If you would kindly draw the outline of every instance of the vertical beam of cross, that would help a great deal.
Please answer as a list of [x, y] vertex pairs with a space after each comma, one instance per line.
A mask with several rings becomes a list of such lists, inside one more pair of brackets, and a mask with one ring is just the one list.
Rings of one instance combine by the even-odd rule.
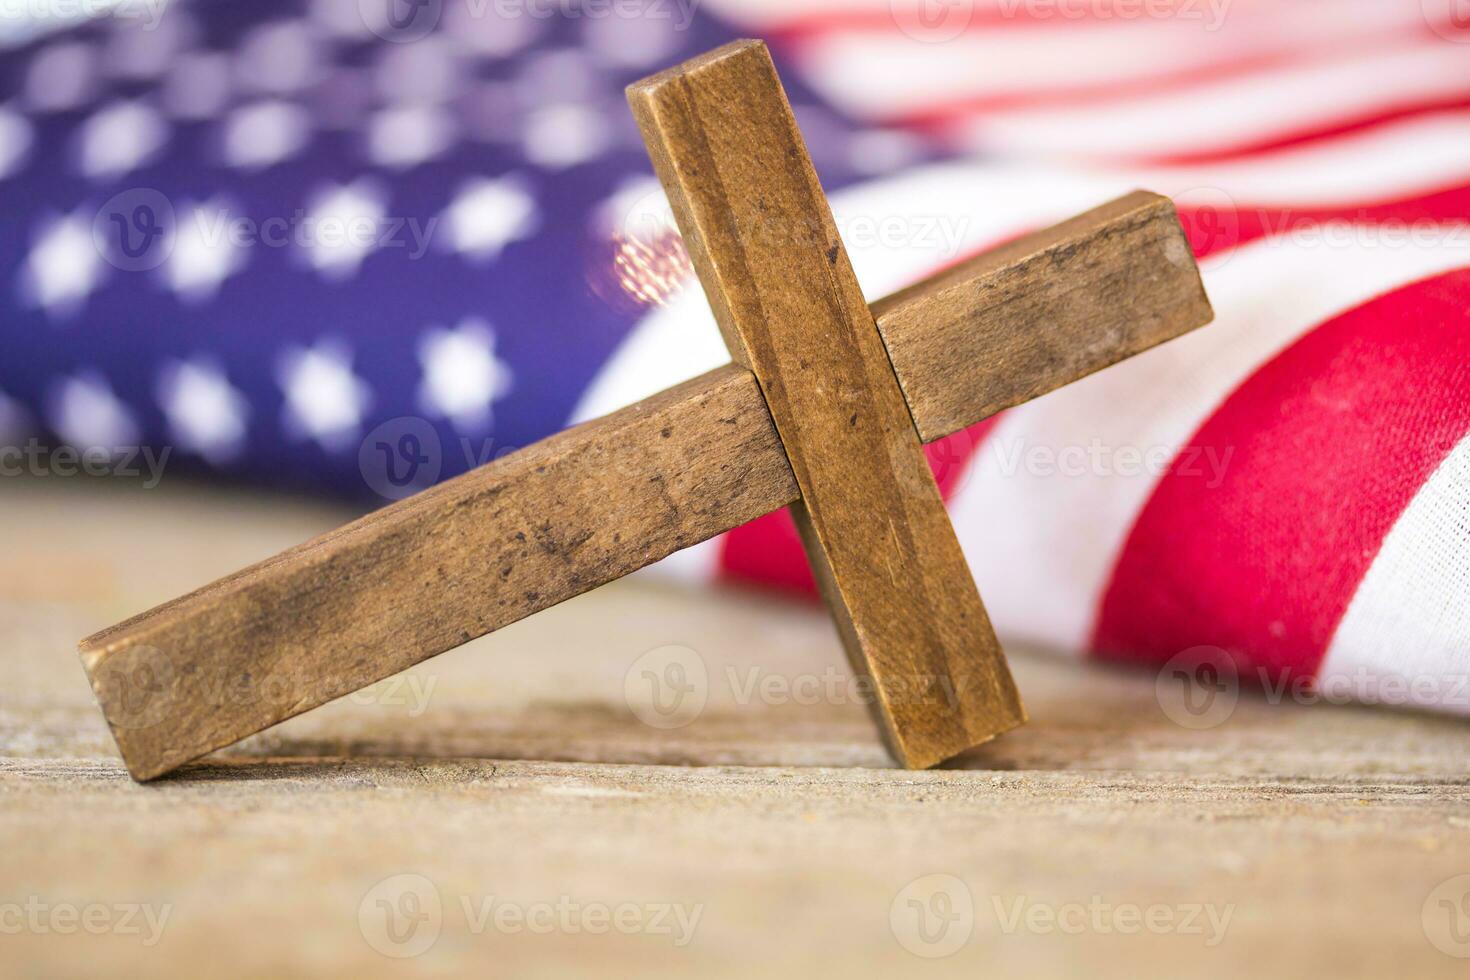
[[910, 413], [764, 43], [742, 40], [629, 87], [628, 97], [732, 357], [756, 375], [802, 495], [793, 511], [814, 570], [855, 669], [871, 676], [875, 708], [895, 755], [909, 767], [927, 767], [1025, 722], [1025, 712], [930, 471]]

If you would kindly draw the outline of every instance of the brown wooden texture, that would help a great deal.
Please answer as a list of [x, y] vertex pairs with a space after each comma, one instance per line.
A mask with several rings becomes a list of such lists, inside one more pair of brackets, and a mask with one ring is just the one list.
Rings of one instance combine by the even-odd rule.
[[[797, 499], [797, 486], [754, 377], [733, 366], [710, 373], [603, 419], [568, 431], [91, 636], [81, 643], [84, 664], [131, 773], [143, 780], [493, 630]], [[1083, 217], [1088, 223], [1060, 237], [1106, 237], [1120, 245], [1078, 271], [1076, 287], [1033, 309], [1058, 342], [1096, 350], [1096, 361], [1078, 365], [1078, 377], [1124, 355], [1094, 342], [1089, 333], [1103, 319], [1088, 310], [1104, 301], [1121, 304], [1106, 315], [1127, 318], [1130, 303], [1163, 322], [1147, 338], [1158, 343], [1199, 326], [1206, 308], [1192, 264], [1166, 264], [1152, 273], [1128, 268], [1148, 255], [1128, 246], [1130, 211], [1114, 217], [1109, 205]], [[984, 254], [942, 278], [879, 304], [881, 324], [914, 323], [953, 336], [986, 331], [998, 311], [955, 300], [958, 280], [996, 264]], [[943, 403], [993, 405], [1013, 386], [1014, 362], [959, 374], [941, 360], [920, 358], [898, 379], [908, 392], [929, 392], [956, 384], [961, 391]], [[913, 417], [920, 432], [941, 430], [950, 422], [916, 408]], [[1148, 287], [1119, 299], [1109, 284], [1127, 277]], [[1025, 274], [1039, 290], [1051, 274], [1047, 264], [1031, 264]], [[1187, 249], [1176, 222], [1165, 241]], [[1059, 386], [1075, 378], [1053, 372], [1046, 377]], [[968, 425], [989, 414], [977, 407]]]
[[427, 491], [82, 641], [83, 660], [130, 772], [142, 780], [613, 579], [796, 499], [796, 487], [754, 380], [747, 371], [727, 366], [621, 411], [562, 433]]
[[801, 501], [793, 510], [808, 556], [855, 670], [871, 677], [877, 697], [872, 702], [895, 755], [911, 768], [925, 768], [1024, 723], [1024, 709], [948, 516], [871, 312], [863, 296], [766, 47], [759, 41], [740, 41], [630, 87], [627, 95], [733, 359], [755, 372], [800, 489]]
[[1106, 367], [1178, 335], [1184, 327], [1206, 323], [1213, 315], [1171, 200], [1139, 190], [1072, 219], [991, 250], [947, 272], [875, 303], [872, 309], [923, 441], [929, 442]]

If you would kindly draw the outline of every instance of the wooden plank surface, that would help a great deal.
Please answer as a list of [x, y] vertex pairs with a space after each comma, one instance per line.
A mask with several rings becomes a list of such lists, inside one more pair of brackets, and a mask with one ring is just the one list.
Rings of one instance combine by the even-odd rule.
[[[488, 631], [498, 628], [729, 527], [797, 500], [797, 488], [759, 389], [749, 372], [725, 368], [451, 481], [139, 615], [137, 606], [117, 611], [131, 618], [81, 643], [103, 707], [121, 723], [115, 729], [139, 779], [238, 739]], [[1130, 295], [1144, 317], [1163, 320], [1147, 337], [1158, 343], [1198, 327], [1204, 303], [1193, 266], [1167, 265], [1148, 275], [1120, 270], [1149, 252], [1141, 245], [1103, 250], [1076, 289], [1059, 294], [1046, 288], [1047, 263], [1028, 263], [1025, 276], [1047, 301], [1030, 309], [1051, 334], [1071, 329], [1071, 343], [1096, 355], [1075, 365], [1082, 374], [1122, 356], [1108, 344], [1135, 344], [1129, 332], [1109, 329], [1102, 343], [1088, 339], [1096, 319], [1078, 315], [1088, 293], [1116, 302], [1109, 284], [1123, 278], [1147, 286]], [[984, 254], [884, 305], [883, 323], [910, 337], [928, 326], [951, 337], [990, 330], [991, 310], [955, 285], [968, 275], [994, 275], [996, 261]], [[1014, 387], [1010, 365], [973, 357], [971, 369], [959, 373], [941, 359], [916, 357], [898, 378], [905, 389], [928, 390], [953, 383], [966, 389], [959, 403], [995, 404]], [[1065, 244], [1095, 236], [1126, 243], [1139, 233], [1132, 209], [1104, 206], [1060, 237]], [[578, 479], [578, 486], [550, 497], [552, 510], [566, 520], [548, 541], [540, 501], [552, 476]], [[1165, 235], [1164, 249], [1187, 248], [1177, 222], [1140, 226]], [[919, 431], [937, 431], [954, 423], [950, 415], [914, 413]], [[157, 685], [183, 678], [177, 698]], [[1059, 385], [1072, 378], [1053, 371], [1045, 376]], [[276, 666], [307, 648], [284, 673]], [[926, 404], [948, 413], [948, 399]], [[454, 586], [438, 585], [452, 567]], [[611, 528], [637, 528], [647, 539]], [[423, 508], [455, 504], [432, 515]]]
[[873, 681], [875, 713], [897, 758], [912, 768], [925, 768], [1025, 723], [1025, 713], [922, 448], [922, 444], [764, 43], [741, 40], [629, 87], [628, 98], [732, 358], [755, 373], [800, 490], [801, 502], [792, 509], [814, 572], [854, 668]]
[[[132, 976], [245, 978], [282, 975], [576, 977], [602, 972], [651, 977], [889, 977], [1068, 976], [1463, 977], [1466, 964], [1431, 944], [1425, 908], [1436, 888], [1470, 871], [1470, 733], [1461, 721], [1367, 709], [1272, 704], [1248, 695], [1216, 730], [1180, 729], [1159, 709], [1148, 672], [1099, 669], [1022, 651], [1012, 658], [1033, 722], [937, 771], [894, 770], [860, 703], [844, 695], [797, 701], [772, 683], [846, 672], [842, 652], [820, 608], [733, 592], [684, 592], [637, 579], [615, 584], [416, 667], [400, 678], [296, 719], [167, 779], [139, 786], [126, 776], [70, 647], [74, 637], [336, 526], [350, 514], [318, 504], [188, 485], [169, 473], [154, 491], [119, 480], [5, 479], [0, 517], [0, 640], [8, 675], [0, 699], [0, 973], [18, 977]], [[475, 929], [486, 896], [521, 906], [680, 903], [704, 906], [691, 942], [649, 932]], [[997, 915], [1024, 897], [1027, 907], [1234, 905], [1223, 940], [1206, 947], [1207, 934], [1018, 928], [1007, 932]], [[672, 643], [697, 651], [709, 675], [705, 710], [680, 729], [650, 728], [632, 711], [626, 679], [649, 653]], [[947, 958], [917, 957], [895, 935], [892, 914], [911, 882], [937, 873], [957, 878], [970, 891], [976, 916], [969, 939]], [[370, 945], [361, 925], [380, 883], [407, 874], [429, 878], [442, 898], [441, 934], [420, 956], [392, 960]], [[25, 906], [169, 909], [157, 943], [147, 932], [33, 929], [19, 918]], [[753, 676], [772, 694], [746, 697]]]

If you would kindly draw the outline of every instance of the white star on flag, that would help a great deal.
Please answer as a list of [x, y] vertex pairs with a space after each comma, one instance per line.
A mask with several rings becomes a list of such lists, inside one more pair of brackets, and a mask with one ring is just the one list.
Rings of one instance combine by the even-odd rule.
[[510, 242], [530, 237], [540, 224], [536, 203], [526, 188], [524, 180], [513, 174], [495, 179], [480, 178], [465, 183], [446, 212], [449, 248], [453, 251], [481, 261], [496, 258]]
[[350, 278], [356, 274], [363, 260], [376, 246], [384, 231], [385, 194], [377, 182], [364, 178], [348, 184], [332, 184], [317, 193], [308, 207], [307, 227], [316, 231], [303, 245], [307, 262], [326, 277], [338, 280]]
[[114, 394], [110, 385], [101, 375], [91, 371], [83, 371], [59, 383], [51, 392], [50, 407], [50, 425], [68, 444], [80, 450], [100, 448], [115, 452], [138, 443], [139, 428], [130, 411]]
[[162, 370], [158, 388], [159, 401], [168, 421], [171, 437], [184, 450], [197, 453], [214, 464], [224, 462], [236, 456], [242, 447], [249, 408], [248, 400], [231, 385], [218, 367], [205, 360], [173, 361]]
[[217, 198], [197, 205], [182, 207], [175, 231], [174, 242], [160, 271], [161, 276], [170, 289], [186, 302], [197, 303], [211, 299], [218, 291], [224, 280], [243, 269], [248, 257], [247, 247], [233, 238], [231, 225], [233, 206], [227, 199]]
[[30, 152], [33, 141], [33, 128], [25, 116], [5, 106], [0, 106], [0, 178], [6, 177], [18, 170], [25, 162]]
[[277, 365], [277, 381], [286, 396], [285, 423], [288, 434], [312, 439], [324, 448], [334, 452], [344, 449], [356, 436], [372, 398], [370, 387], [352, 371], [350, 350], [330, 341], [319, 341], [309, 348], [291, 347], [284, 351]]
[[25, 89], [26, 101], [32, 109], [42, 112], [55, 112], [78, 108], [86, 101], [95, 86], [96, 56], [91, 46], [82, 42], [57, 43], [38, 52], [28, 72]]
[[225, 121], [223, 137], [223, 155], [226, 163], [247, 170], [264, 169], [294, 156], [307, 144], [311, 128], [311, 116], [301, 107], [289, 102], [273, 100], [260, 102], [234, 109]]
[[78, 134], [78, 167], [84, 176], [99, 179], [116, 177], [146, 165], [163, 149], [168, 139], [170, 127], [158, 111], [140, 101], [121, 101], [104, 107], [84, 123]]
[[424, 372], [418, 395], [420, 404], [429, 414], [448, 418], [458, 431], [484, 431], [492, 422], [491, 404], [509, 392], [513, 380], [509, 366], [495, 356], [495, 334], [486, 321], [477, 318], [465, 318], [453, 329], [434, 327], [426, 332], [419, 345], [419, 358]]
[[413, 167], [438, 157], [449, 148], [455, 136], [455, 123], [449, 113], [437, 106], [409, 105], [388, 108], [376, 113], [371, 122], [368, 135], [369, 157], [378, 165], [395, 170]]
[[72, 214], [53, 217], [41, 227], [26, 262], [24, 284], [28, 300], [52, 316], [75, 313], [86, 298], [98, 285], [104, 272], [102, 257], [94, 245], [89, 217], [80, 209]]
[[603, 152], [610, 138], [605, 116], [590, 106], [574, 104], [544, 106], [533, 111], [528, 118], [523, 136], [523, 148], [528, 160], [554, 171], [584, 163]]

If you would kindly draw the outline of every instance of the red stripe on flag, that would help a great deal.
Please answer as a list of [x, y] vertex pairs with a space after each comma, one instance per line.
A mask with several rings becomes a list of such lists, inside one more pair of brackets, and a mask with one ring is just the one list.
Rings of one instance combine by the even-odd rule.
[[796, 529], [788, 509], [784, 508], [728, 532], [723, 536], [718, 572], [722, 579], [748, 583], [771, 589], [815, 595], [817, 590]]
[[1407, 240], [1410, 236], [1465, 234], [1470, 226], [1470, 183], [1458, 186], [1389, 203], [1334, 208], [1224, 207], [1189, 207], [1187, 200], [1179, 204], [1179, 218], [1198, 259], [1263, 237], [1299, 234], [1312, 235], [1330, 248], [1331, 226], [1362, 225], [1367, 233], [1386, 243], [1396, 234]]
[[1470, 428], [1470, 269], [1463, 269], [1400, 288], [1324, 323], [1259, 369], [1223, 403], [1187, 445], [1229, 461], [1216, 487], [1199, 459], [1182, 452], [1153, 493], [1127, 539], [1098, 614], [1092, 649], [1105, 658], [1157, 663], [1196, 645], [1214, 645], [1235, 653], [1243, 669], [1264, 669], [1271, 683], [1314, 675], [1339, 620], [1394, 522], [1436, 467]]
[[[794, 523], [788, 510], [784, 508], [728, 532], [723, 538], [719, 565], [721, 578], [814, 595], [817, 589]], [[947, 500], [958, 485], [983, 441], [1001, 416], [995, 415], [964, 430], [925, 446], [925, 452], [943, 497]]]

